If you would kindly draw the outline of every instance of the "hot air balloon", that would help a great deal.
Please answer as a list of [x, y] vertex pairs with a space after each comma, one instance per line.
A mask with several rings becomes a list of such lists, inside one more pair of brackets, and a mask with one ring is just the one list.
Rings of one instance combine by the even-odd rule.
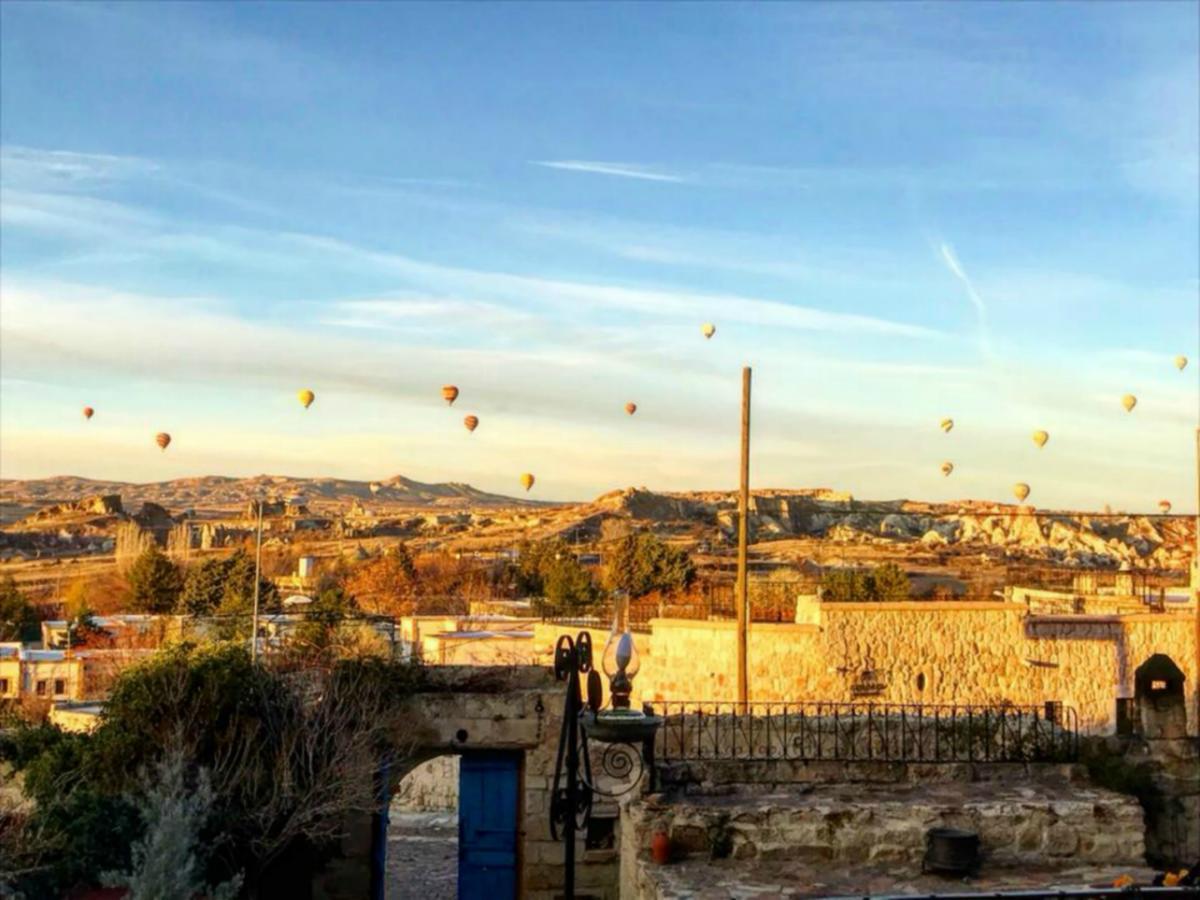
[[170, 434], [165, 432], [161, 432], [156, 435], [155, 440], [161, 450], [165, 451], [170, 443], [172, 439]]
[[629, 402], [625, 404], [624, 409], [627, 414], [631, 416], [637, 411], [637, 406], [634, 402]]
[[952, 429], [954, 427], [954, 423], [952, 419], [947, 417], [941, 420], [940, 427], [944, 432], [949, 433]]
[[469, 432], [473, 432], [479, 424], [479, 418], [473, 415], [467, 415], [462, 422]]
[[1131, 412], [1137, 404], [1137, 398], [1131, 394], [1127, 394], [1122, 397], [1121, 403], [1127, 412]]
[[1028, 496], [1030, 492], [1030, 488], [1028, 484], [1022, 483], [1017, 483], [1013, 485], [1012, 491], [1017, 500], [1023, 502]]
[[525, 490], [528, 492], [535, 483], [535, 478], [533, 474], [529, 473], [525, 473], [520, 476], [520, 481]]
[[94, 414], [94, 409], [89, 406], [84, 406], [82, 409], [82, 414], [85, 420], [90, 420]]
[[1174, 363], [1177, 369], [1181, 371], [1188, 365], [1188, 358], [1183, 355], [1179, 355], [1174, 358]]
[[955, 466], [950, 461], [944, 461], [939, 468], [944, 476], [949, 476], [952, 472]]
[[299, 401], [305, 409], [309, 408], [315, 399], [315, 395], [311, 390], [303, 389], [296, 394]]
[[376, 482], [370, 482], [369, 485], [369, 490], [373, 495], [378, 493], [383, 487], [380, 483]]
[[1167, 514], [1171, 511], [1172, 505], [1169, 500], [1164, 499], [1159, 501], [1158, 506], [1162, 514]]
[[1040, 448], [1046, 444], [1049, 438], [1048, 432], [1041, 430], [1033, 431], [1032, 438], [1033, 442]]
[[710, 323], [706, 323], [701, 326], [701, 331], [706, 339], [710, 339], [715, 334], [716, 328], [714, 324]]
[[441, 390], [443, 398], [445, 399], [448, 405], [453, 405], [459, 394], [459, 389], [453, 385], [444, 385]]

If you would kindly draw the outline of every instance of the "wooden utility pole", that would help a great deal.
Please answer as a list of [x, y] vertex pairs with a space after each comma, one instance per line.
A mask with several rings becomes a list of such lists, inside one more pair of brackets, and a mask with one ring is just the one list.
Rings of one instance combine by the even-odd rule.
[[1196, 428], [1196, 530], [1190, 581], [1193, 599], [1195, 619], [1194, 644], [1193, 689], [1196, 695], [1196, 718], [1195, 723], [1197, 735], [1200, 736], [1200, 427]]
[[738, 703], [744, 708], [749, 701], [747, 653], [748, 649], [748, 632], [750, 613], [748, 599], [748, 536], [751, 378], [751, 367], [743, 367], [742, 375], [740, 486], [738, 509], [738, 539], [736, 592], [737, 622], [737, 677]]
[[251, 652], [252, 662], [256, 662], [258, 654], [258, 627], [260, 592], [260, 580], [263, 521], [263, 501], [260, 497], [258, 504], [257, 533], [254, 578], [255, 577], [251, 637]]

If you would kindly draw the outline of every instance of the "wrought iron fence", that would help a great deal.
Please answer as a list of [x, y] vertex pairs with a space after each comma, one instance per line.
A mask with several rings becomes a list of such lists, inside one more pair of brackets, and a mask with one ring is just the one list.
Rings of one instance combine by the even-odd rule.
[[735, 760], [856, 761], [949, 763], [956, 762], [1067, 762], [1078, 758], [1078, 722], [1075, 710], [1054, 702], [1043, 706], [856, 703], [802, 703], [670, 702], [655, 704], [655, 712], [666, 717], [658, 737], [658, 758], [663, 761]]

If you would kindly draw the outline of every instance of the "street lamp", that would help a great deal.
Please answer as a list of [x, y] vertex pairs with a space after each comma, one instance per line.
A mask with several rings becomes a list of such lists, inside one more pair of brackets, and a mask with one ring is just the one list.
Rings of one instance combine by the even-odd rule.
[[[595, 796], [616, 799], [640, 785], [644, 772], [649, 774], [651, 791], [655, 787], [654, 748], [655, 734], [664, 719], [647, 706], [641, 711], [629, 709], [632, 681], [639, 667], [633, 636], [625, 624], [625, 597], [619, 596], [613, 630], [600, 662], [610, 681], [611, 709], [602, 709], [602, 680], [594, 665], [590, 633], [582, 631], [574, 641], [567, 635], [560, 636], [555, 649], [555, 673], [557, 680], [566, 682], [567, 694], [551, 798], [550, 829], [553, 840], [563, 839], [565, 851], [564, 899], [574, 899], [575, 834], [586, 829]], [[607, 745], [600, 757], [595, 774], [588, 740]], [[597, 776], [604, 774], [624, 784], [601, 788]], [[586, 680], [586, 704], [580, 682]]]

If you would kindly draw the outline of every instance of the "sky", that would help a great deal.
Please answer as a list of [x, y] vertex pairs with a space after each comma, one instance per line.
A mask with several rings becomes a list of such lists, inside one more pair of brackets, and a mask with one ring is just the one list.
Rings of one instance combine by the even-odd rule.
[[[1195, 510], [1195, 436], [1200, 404], [1200, 7], [1195, 3], [504, 4], [0, 3], [0, 478], [72, 475], [139, 481], [207, 474], [275, 474], [456, 481], [516, 494], [520, 472], [534, 472], [538, 499], [585, 499], [625, 485], [674, 490], [736, 487], [741, 366], [753, 367], [753, 486], [834, 487], [864, 498], [1009, 499], [1013, 482], [1030, 483], [1029, 502], [1044, 507]], [[451, 409], [439, 397], [446, 382], [462, 391]], [[317, 393], [308, 411], [295, 400], [301, 387]], [[1040, 451], [1029, 438], [1035, 428], [1052, 436]], [[166, 453], [153, 444], [159, 430], [174, 436]]]

